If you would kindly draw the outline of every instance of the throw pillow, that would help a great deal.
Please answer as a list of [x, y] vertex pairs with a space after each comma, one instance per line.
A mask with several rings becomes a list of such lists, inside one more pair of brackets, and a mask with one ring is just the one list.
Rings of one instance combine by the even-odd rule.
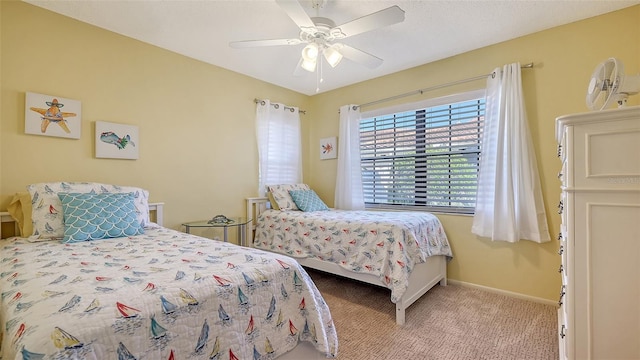
[[327, 206], [318, 196], [313, 190], [291, 190], [289, 192], [293, 200], [299, 209], [305, 212], [318, 211], [325, 211], [330, 209]]
[[134, 203], [135, 198], [133, 193], [108, 193], [102, 194], [80, 193], [60, 193], [59, 197], [62, 203], [64, 218], [64, 235], [63, 242], [68, 243], [92, 240], [140, 235], [144, 231], [137, 218], [136, 208]]
[[299, 210], [289, 193], [290, 190], [308, 190], [311, 188], [306, 184], [280, 184], [278, 185], [268, 185], [267, 189], [271, 194], [276, 203], [278, 210]]

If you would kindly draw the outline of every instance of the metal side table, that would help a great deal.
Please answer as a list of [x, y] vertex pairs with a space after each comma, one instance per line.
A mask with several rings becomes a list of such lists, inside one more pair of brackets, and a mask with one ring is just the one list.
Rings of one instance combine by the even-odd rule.
[[234, 221], [225, 223], [210, 223], [209, 220], [198, 221], [183, 223], [182, 226], [184, 226], [186, 230], [186, 233], [190, 233], [191, 228], [223, 228], [224, 234], [223, 240], [226, 242], [228, 241], [228, 229], [232, 227], [237, 227], [238, 231], [238, 236], [239, 242], [241, 246], [246, 246], [247, 225], [253, 220], [239, 217], [233, 217], [229, 219]]

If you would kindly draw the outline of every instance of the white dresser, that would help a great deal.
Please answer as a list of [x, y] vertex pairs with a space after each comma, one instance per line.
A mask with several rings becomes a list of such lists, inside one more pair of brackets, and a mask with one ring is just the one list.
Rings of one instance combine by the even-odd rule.
[[560, 359], [640, 359], [640, 106], [631, 107], [563, 116], [556, 119], [556, 134], [559, 145], [557, 154], [562, 161], [561, 171], [558, 175], [561, 180], [562, 192], [558, 210], [562, 218], [561, 232], [558, 236], [561, 261], [562, 288], [560, 292], [558, 319]]

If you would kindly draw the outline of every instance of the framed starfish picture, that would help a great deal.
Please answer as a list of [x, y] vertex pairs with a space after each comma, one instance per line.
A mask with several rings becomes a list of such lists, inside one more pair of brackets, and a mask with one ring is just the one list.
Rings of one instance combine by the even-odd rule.
[[25, 133], [28, 134], [79, 139], [81, 132], [81, 102], [77, 100], [69, 99], [58, 96], [26, 92], [25, 101]]

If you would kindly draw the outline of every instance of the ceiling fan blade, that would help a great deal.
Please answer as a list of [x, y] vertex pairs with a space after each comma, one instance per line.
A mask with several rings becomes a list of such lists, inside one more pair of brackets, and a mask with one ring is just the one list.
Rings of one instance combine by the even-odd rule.
[[311, 19], [297, 0], [276, 0], [276, 2], [287, 14], [296, 24], [303, 31], [309, 31], [309, 29], [315, 28], [315, 25]]
[[346, 58], [353, 61], [363, 65], [369, 68], [375, 68], [379, 66], [383, 63], [383, 60], [373, 55], [367, 53], [363, 51], [352, 47], [345, 44], [340, 44], [341, 46], [339, 52]]
[[244, 48], [255, 47], [272, 46], [293, 45], [297, 45], [303, 42], [299, 39], [269, 39], [267, 40], [256, 40], [236, 41], [230, 42], [229, 46], [233, 48]]
[[339, 29], [345, 37], [356, 35], [362, 33], [379, 28], [402, 22], [405, 20], [405, 13], [401, 8], [396, 5], [356, 19], [336, 27], [335, 29]]

